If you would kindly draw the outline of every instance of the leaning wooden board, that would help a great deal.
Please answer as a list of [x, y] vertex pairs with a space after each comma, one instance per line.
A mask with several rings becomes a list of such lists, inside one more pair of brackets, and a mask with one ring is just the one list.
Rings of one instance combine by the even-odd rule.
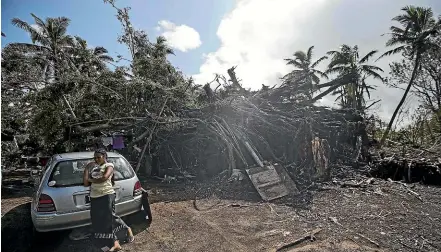
[[245, 169], [254, 186], [257, 190], [263, 200], [268, 201], [283, 197], [289, 194], [289, 192], [276, 170], [273, 165], [266, 165], [262, 167], [253, 167], [249, 169]]

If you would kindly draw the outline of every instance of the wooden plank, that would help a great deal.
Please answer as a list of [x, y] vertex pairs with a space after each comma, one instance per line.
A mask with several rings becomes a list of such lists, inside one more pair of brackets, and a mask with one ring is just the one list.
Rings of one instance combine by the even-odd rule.
[[289, 193], [286, 187], [283, 183], [278, 183], [278, 184], [266, 187], [260, 188], [259, 189], [263, 192], [262, 195], [262, 199], [269, 201], [279, 198], [281, 198], [288, 195]]
[[246, 171], [252, 182], [254, 186], [263, 200], [268, 201], [283, 197], [289, 194], [287, 189], [276, 170], [272, 165], [261, 167], [254, 167], [246, 170]]
[[301, 194], [297, 187], [295, 183], [286, 170], [282, 165], [278, 164], [274, 164], [274, 167], [282, 181], [284, 183], [290, 194], [295, 195]]
[[247, 170], [247, 171], [249, 175], [253, 175], [259, 173], [264, 172], [268, 170], [266, 167], [253, 167]]

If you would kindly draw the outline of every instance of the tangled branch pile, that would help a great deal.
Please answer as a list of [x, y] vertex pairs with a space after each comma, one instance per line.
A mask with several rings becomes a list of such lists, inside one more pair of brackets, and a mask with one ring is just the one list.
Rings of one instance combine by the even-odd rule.
[[183, 172], [195, 173], [203, 176], [215, 174], [228, 170], [243, 168], [257, 165], [247, 148], [247, 145], [253, 149], [260, 160], [279, 162], [287, 166], [294, 177], [310, 180], [316, 172], [315, 156], [313, 145], [317, 140], [321, 143], [321, 153], [329, 163], [353, 161], [357, 155], [357, 139], [364, 134], [364, 125], [362, 121], [362, 117], [347, 111], [297, 104], [289, 102], [282, 102], [256, 95], [251, 97], [239, 96], [233, 96], [198, 110], [184, 111], [185, 119], [163, 121], [153, 143], [158, 147], [155, 153], [159, 158], [160, 166], [164, 168], [174, 167]]

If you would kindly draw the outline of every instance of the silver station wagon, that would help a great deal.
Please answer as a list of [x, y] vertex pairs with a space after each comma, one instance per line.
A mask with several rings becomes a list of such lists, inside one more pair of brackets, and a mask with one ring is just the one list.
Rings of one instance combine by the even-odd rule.
[[[90, 213], [90, 188], [83, 185], [83, 172], [86, 165], [93, 161], [94, 152], [77, 152], [54, 155], [49, 160], [37, 181], [38, 188], [37, 188], [31, 204], [31, 215], [36, 232], [45, 232], [75, 228], [91, 224]], [[116, 198], [115, 202], [116, 213], [120, 216], [126, 216], [140, 211], [142, 206], [141, 199], [142, 190], [141, 185], [133, 169], [127, 160], [119, 154], [108, 151], [108, 162], [114, 163], [114, 174]]]

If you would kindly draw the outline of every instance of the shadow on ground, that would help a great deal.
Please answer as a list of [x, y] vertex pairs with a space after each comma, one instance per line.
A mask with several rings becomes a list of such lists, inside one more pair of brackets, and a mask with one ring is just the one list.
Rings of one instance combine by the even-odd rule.
[[[184, 183], [162, 183], [159, 181], [151, 179], [141, 179], [144, 188], [148, 189], [149, 193], [149, 200], [151, 204], [160, 202], [169, 203], [167, 202], [193, 201], [196, 209], [202, 211], [216, 206], [207, 206], [202, 199], [215, 198], [221, 200], [244, 201], [252, 203], [263, 202], [247, 176], [243, 181], [227, 182], [225, 178], [215, 178], [209, 181], [202, 182], [188, 181]], [[14, 252], [49, 251], [82, 252], [97, 251], [92, 247], [92, 243], [89, 239], [77, 241], [73, 241], [69, 239], [70, 230], [66, 231], [35, 234], [33, 228], [30, 212], [30, 203], [15, 206], [2, 217], [2, 250]], [[312, 201], [312, 193], [305, 192], [294, 196], [290, 196], [277, 200], [271, 203], [304, 209], [308, 209]], [[129, 216], [123, 218], [132, 229], [135, 235], [139, 234], [148, 228], [147, 224], [142, 213]], [[3, 198], [12, 198], [20, 196], [26, 192], [18, 192], [20, 194], [8, 193], [8, 197]], [[155, 222], [155, 215], [153, 215], [153, 222]]]
[[[70, 230], [44, 233], [34, 233], [30, 212], [30, 203], [26, 203], [15, 207], [6, 213], [1, 220], [1, 250], [11, 252], [52, 251], [86, 252], [95, 251], [92, 247], [92, 243], [88, 238], [87, 240], [73, 241], [69, 239]], [[141, 214], [135, 214], [123, 218], [132, 229], [135, 235], [147, 229], [148, 227], [143, 215]]]
[[30, 203], [26, 203], [18, 206], [14, 208], [5, 214], [1, 219], [1, 250], [14, 252], [15, 251], [26, 251], [29, 245], [32, 241], [32, 224], [31, 217], [29, 211], [30, 207]]
[[60, 245], [64, 238], [69, 232], [52, 232], [42, 235], [34, 235], [32, 222], [30, 213], [31, 203], [26, 203], [15, 207], [6, 213], [1, 220], [1, 231], [2, 229], [1, 237], [2, 241], [1, 245], [2, 251], [18, 252], [31, 251], [50, 251]]

